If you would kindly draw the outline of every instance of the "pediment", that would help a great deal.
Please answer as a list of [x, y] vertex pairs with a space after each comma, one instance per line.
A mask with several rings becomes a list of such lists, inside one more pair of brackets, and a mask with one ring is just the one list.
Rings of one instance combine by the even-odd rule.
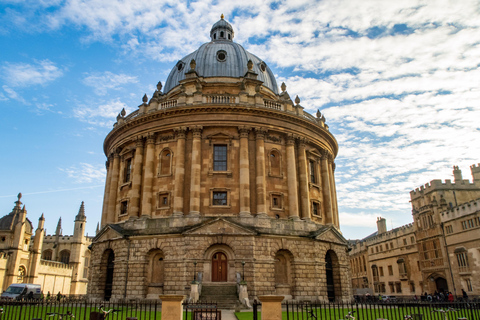
[[219, 132], [219, 133], [212, 134], [207, 136], [207, 140], [208, 139], [211, 141], [217, 141], [221, 140], [225, 141], [229, 141], [233, 139], [233, 136], [223, 133]]
[[348, 245], [348, 242], [339, 231], [335, 228], [331, 226], [320, 230], [319, 229], [315, 237], [316, 240], [344, 245]]
[[183, 233], [186, 235], [256, 235], [256, 232], [235, 223], [225, 220], [222, 218], [218, 218], [211, 221], [205, 223], [201, 225], [195, 227]]
[[123, 236], [120, 232], [114, 229], [109, 225], [107, 225], [98, 233], [94, 239], [94, 242], [100, 242], [113, 239], [122, 238]]

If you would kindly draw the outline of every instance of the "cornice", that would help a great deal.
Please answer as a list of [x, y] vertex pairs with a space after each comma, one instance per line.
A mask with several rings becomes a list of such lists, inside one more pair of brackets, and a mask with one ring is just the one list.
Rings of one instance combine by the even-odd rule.
[[333, 148], [334, 158], [338, 152], [338, 144], [332, 133], [324, 128], [317, 125], [304, 117], [291, 113], [283, 111], [278, 111], [273, 109], [245, 106], [247, 105], [237, 105], [233, 106], [229, 105], [198, 105], [194, 106], [177, 107], [169, 109], [165, 109], [140, 115], [114, 128], [107, 136], [104, 141], [104, 152], [107, 152], [106, 146], [108, 145], [118, 137], [127, 132], [131, 129], [137, 127], [142, 124], [158, 121], [160, 119], [175, 117], [183, 115], [196, 114], [205, 114], [210, 113], [214, 115], [222, 112], [239, 114], [252, 115], [263, 117], [275, 118], [279, 120], [286, 120], [290, 122], [297, 123], [303, 128], [307, 128], [325, 138]]

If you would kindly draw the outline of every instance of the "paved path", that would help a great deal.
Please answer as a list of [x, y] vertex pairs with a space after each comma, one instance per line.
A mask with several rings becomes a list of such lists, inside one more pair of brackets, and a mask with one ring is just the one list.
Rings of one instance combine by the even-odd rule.
[[237, 320], [237, 318], [234, 313], [236, 311], [232, 310], [221, 310], [221, 319], [224, 320]]

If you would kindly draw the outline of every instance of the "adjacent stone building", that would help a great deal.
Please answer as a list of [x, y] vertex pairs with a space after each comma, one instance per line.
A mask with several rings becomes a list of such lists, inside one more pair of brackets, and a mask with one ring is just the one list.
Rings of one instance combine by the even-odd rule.
[[352, 249], [350, 253], [350, 261], [352, 268], [352, 285], [356, 294], [373, 293], [382, 293], [399, 296], [410, 296], [428, 293], [449, 291], [456, 295], [460, 295], [463, 288], [469, 295], [480, 296], [480, 284], [479, 280], [480, 270], [480, 165], [471, 165], [473, 182], [463, 179], [461, 171], [456, 165], [453, 171], [455, 182], [434, 180], [410, 192], [412, 207], [413, 223], [387, 232], [384, 218], [377, 221], [378, 231], [364, 239], [352, 242]]
[[107, 172], [101, 228], [93, 243], [89, 294], [95, 299], [157, 298], [159, 294], [188, 294], [190, 282], [194, 279], [201, 281], [203, 287], [215, 284], [234, 287], [244, 275], [250, 298], [266, 294], [278, 294], [297, 299], [347, 300], [351, 298], [347, 243], [340, 233], [334, 174], [338, 145], [319, 111], [315, 117], [304, 111], [299, 98], [292, 101], [283, 83], [279, 92], [274, 74], [264, 61], [234, 42], [234, 29], [223, 17], [213, 25], [210, 33], [211, 41], [177, 62], [166, 81], [163, 93], [161, 82], [150, 99], [145, 95], [139, 109], [128, 115], [122, 110], [104, 144]]
[[88, 247], [91, 243], [92, 238], [84, 236], [86, 219], [83, 201], [75, 220], [75, 227], [74, 234], [70, 236], [62, 236], [60, 220], [55, 236], [45, 235], [44, 225], [45, 221], [43, 213], [39, 219], [37, 228], [34, 233], [32, 224], [27, 217], [27, 212], [21, 201], [21, 193], [19, 195], [12, 212], [0, 219], [0, 286], [4, 292], [11, 283], [30, 283], [41, 284], [43, 292], [59, 293], [72, 295], [85, 294], [87, 290], [87, 282], [90, 251]]

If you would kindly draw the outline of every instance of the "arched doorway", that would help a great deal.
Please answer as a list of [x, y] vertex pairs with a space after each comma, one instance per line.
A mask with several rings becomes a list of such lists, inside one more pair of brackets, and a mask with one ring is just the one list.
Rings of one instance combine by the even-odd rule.
[[213, 254], [212, 259], [212, 282], [226, 282], [227, 280], [227, 268], [228, 264], [227, 257], [224, 253], [220, 252], [217, 252]]
[[341, 291], [340, 268], [338, 258], [334, 251], [328, 250], [325, 256], [326, 283], [327, 285], [327, 297], [330, 302], [334, 302], [338, 297], [340, 300], [342, 289]]
[[446, 279], [442, 277], [439, 277], [435, 279], [436, 286], [437, 292], [447, 292], [448, 290], [448, 285]]
[[105, 301], [109, 301], [112, 295], [113, 280], [114, 270], [114, 262], [115, 256], [113, 251], [109, 251], [108, 255], [106, 273], [105, 291], [104, 295], [104, 299]]

